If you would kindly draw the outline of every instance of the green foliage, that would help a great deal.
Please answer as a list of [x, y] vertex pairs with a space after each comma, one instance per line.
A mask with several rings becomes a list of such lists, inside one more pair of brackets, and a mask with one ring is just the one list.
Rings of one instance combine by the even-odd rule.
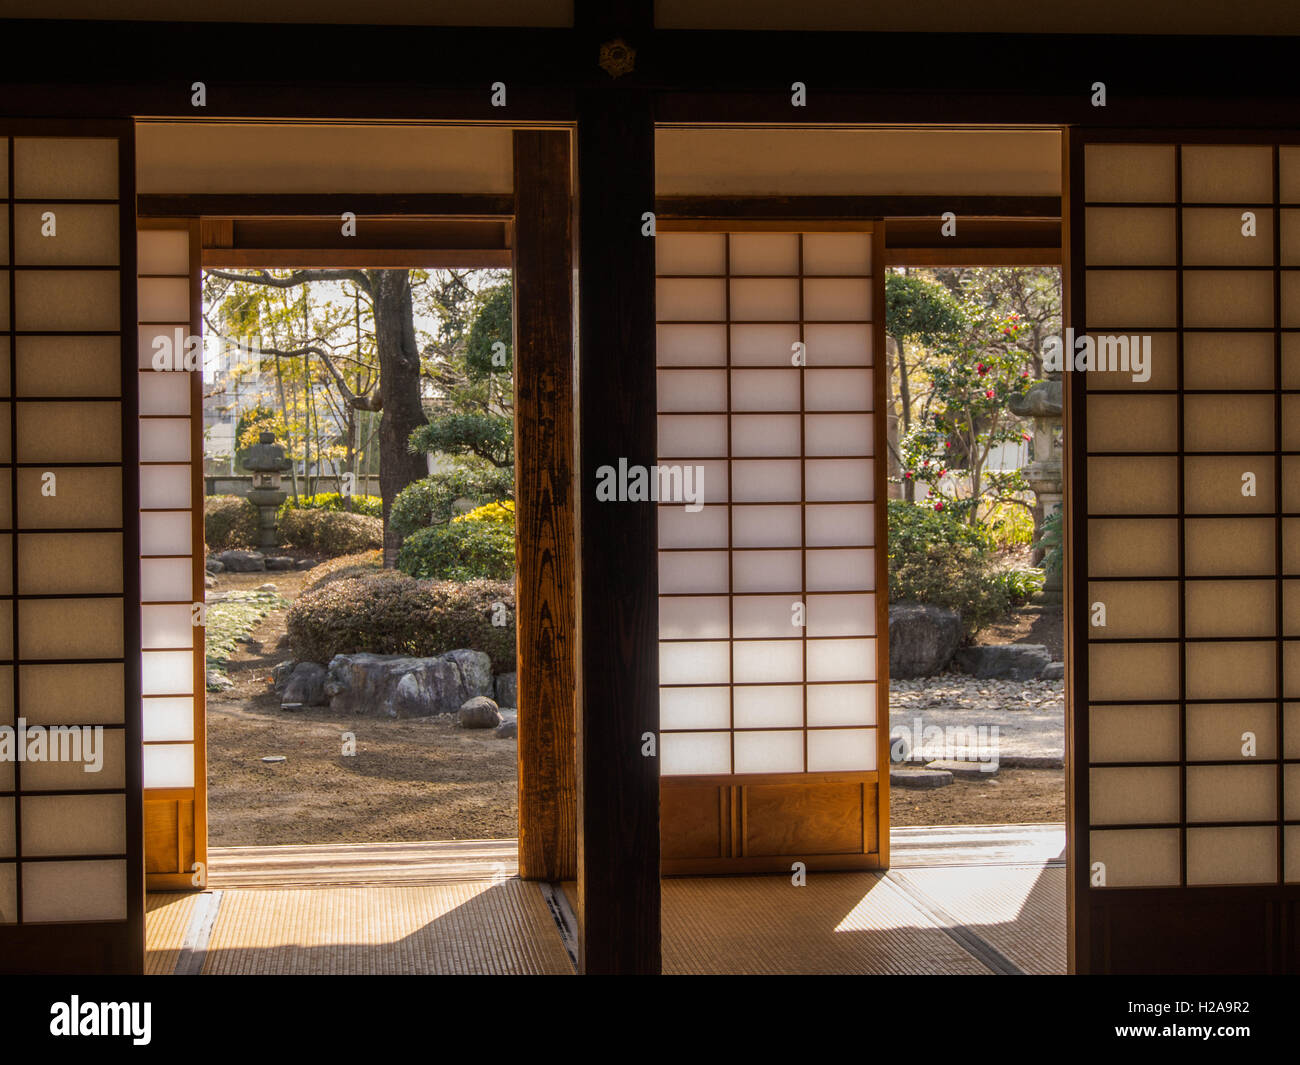
[[[278, 510], [277, 518], [283, 517], [288, 510], [303, 509], [310, 509], [345, 512], [344, 498], [339, 492], [327, 492], [308, 496], [303, 494], [296, 501], [291, 498], [285, 501]], [[382, 500], [381, 496], [361, 495], [353, 495], [351, 512], [372, 517], [382, 517]]]
[[981, 523], [987, 530], [994, 546], [1000, 550], [1029, 546], [1033, 540], [1034, 526], [1033, 516], [1027, 507], [1013, 502], [995, 503], [988, 513], [983, 516]]
[[932, 391], [928, 413], [914, 423], [902, 442], [903, 480], [926, 484], [933, 507], [955, 513], [973, 523], [982, 504], [1004, 500], [1030, 489], [1021, 471], [989, 471], [983, 468], [989, 453], [996, 445], [1028, 439], [1018, 420], [1009, 413], [1009, 402], [1024, 395], [1031, 383], [1032, 357], [1013, 342], [1025, 327], [1015, 314], [1006, 318], [971, 312], [972, 332], [940, 341], [940, 356], [928, 367]]
[[421, 529], [408, 536], [401, 545], [397, 562], [398, 570], [419, 578], [458, 581], [466, 581], [481, 578], [504, 580], [512, 577], [515, 569], [515, 539], [513, 522], [456, 520], [448, 524]]
[[513, 492], [513, 469], [501, 469], [480, 464], [475, 465], [465, 462], [447, 472], [430, 475], [404, 488], [395, 498], [389, 519], [391, 526], [403, 539], [428, 526], [447, 524], [455, 516], [457, 500], [466, 499], [475, 507], [511, 496]]
[[1042, 536], [1033, 546], [1044, 551], [1042, 566], [1046, 574], [1056, 576], [1062, 572], [1064, 560], [1063, 535], [1063, 508], [1058, 508], [1042, 521]]
[[475, 455], [499, 468], [514, 468], [514, 432], [513, 419], [507, 415], [478, 413], [454, 413], [432, 416], [429, 421], [412, 432], [407, 445], [413, 453], [440, 452], [456, 456]]
[[966, 315], [961, 305], [941, 283], [919, 276], [891, 272], [886, 275], [886, 330], [892, 337], [913, 337], [929, 344], [940, 338], [962, 331], [966, 326]]
[[204, 529], [205, 543], [210, 551], [219, 552], [230, 549], [254, 547], [258, 541], [258, 510], [252, 503], [242, 497], [233, 495], [211, 495], [204, 498]]
[[513, 526], [515, 522], [515, 506], [511, 499], [485, 504], [452, 519], [453, 523], [474, 521], [507, 523]]
[[[491, 656], [494, 672], [509, 672], [516, 667], [514, 592], [511, 583], [498, 581], [440, 582], [418, 581], [402, 573], [386, 571], [371, 575], [332, 580], [303, 593], [287, 614], [287, 632], [295, 659], [327, 664], [334, 655], [355, 653], [398, 654], [428, 657], [463, 648], [479, 650]], [[504, 604], [505, 626], [493, 625], [494, 617], [502, 616], [495, 604]]]
[[1006, 612], [1010, 603], [1008, 588], [994, 569], [993, 553], [987, 531], [967, 524], [949, 512], [899, 500], [888, 501], [889, 588], [891, 601], [930, 603], [957, 611], [969, 636]]
[[349, 555], [383, 546], [383, 524], [381, 519], [361, 514], [318, 509], [291, 509], [282, 514], [277, 523], [279, 542], [285, 546], [330, 556]]
[[[494, 374], [510, 375], [513, 371], [512, 356], [513, 311], [511, 286], [508, 282], [487, 289], [479, 294], [478, 310], [469, 329], [466, 345], [466, 364], [472, 379], [482, 379]], [[504, 352], [494, 351], [494, 346], [497, 342], [504, 346]]]
[[1019, 606], [1029, 602], [1033, 595], [1042, 590], [1045, 582], [1044, 572], [1036, 569], [1008, 569], [997, 571], [994, 576], [1001, 586], [1012, 606]]

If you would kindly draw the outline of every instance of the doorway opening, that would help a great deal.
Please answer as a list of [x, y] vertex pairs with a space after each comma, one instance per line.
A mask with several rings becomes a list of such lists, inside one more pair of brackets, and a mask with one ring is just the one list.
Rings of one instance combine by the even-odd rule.
[[204, 366], [204, 476], [206, 533], [208, 829], [212, 847], [515, 839], [517, 783], [514, 594], [515, 547], [511, 279], [501, 268], [254, 266], [247, 248], [237, 256], [250, 266], [218, 266], [210, 254], [203, 277], [203, 326], [213, 358]]

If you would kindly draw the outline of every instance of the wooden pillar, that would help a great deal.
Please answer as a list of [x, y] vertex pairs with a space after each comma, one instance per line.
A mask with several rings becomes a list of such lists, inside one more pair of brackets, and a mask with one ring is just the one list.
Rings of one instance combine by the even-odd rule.
[[579, 551], [578, 874], [581, 939], [580, 967], [584, 973], [656, 973], [660, 972], [659, 758], [642, 756], [644, 737], [658, 732], [657, 570], [655, 505], [650, 502], [596, 501], [598, 469], [625, 463], [651, 468], [656, 458], [655, 263], [653, 238], [643, 234], [643, 214], [654, 209], [654, 126], [649, 95], [639, 90], [607, 87], [585, 91], [579, 104], [579, 357], [578, 361]]
[[515, 216], [514, 341], [516, 469], [518, 706], [519, 870], [524, 879], [573, 880], [577, 869], [575, 762], [575, 616], [573, 372], [570, 135], [567, 131], [518, 131], [514, 132]]

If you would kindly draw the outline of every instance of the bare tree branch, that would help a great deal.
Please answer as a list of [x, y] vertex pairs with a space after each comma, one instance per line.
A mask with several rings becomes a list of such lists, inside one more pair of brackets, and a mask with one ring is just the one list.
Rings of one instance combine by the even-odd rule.
[[275, 277], [265, 270], [248, 273], [231, 272], [219, 270], [206, 270], [207, 275], [232, 281], [243, 282], [284, 289], [315, 281], [328, 281], [351, 280], [369, 296], [371, 292], [371, 283], [369, 277], [364, 270], [354, 269], [332, 269], [321, 268], [295, 270], [288, 277], [282, 278]]

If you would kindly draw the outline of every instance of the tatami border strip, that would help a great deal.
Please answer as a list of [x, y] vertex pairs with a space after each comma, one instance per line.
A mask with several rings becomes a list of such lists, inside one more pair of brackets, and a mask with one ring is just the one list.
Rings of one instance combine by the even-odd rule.
[[1027, 975], [1027, 973], [991, 944], [977, 934], [967, 925], [951, 914], [927, 894], [891, 870], [884, 873], [881, 879], [899, 890], [957, 944], [974, 956], [997, 975]]
[[207, 951], [215, 925], [224, 891], [215, 890], [202, 893], [196, 899], [180, 950], [174, 975], [202, 975]]

